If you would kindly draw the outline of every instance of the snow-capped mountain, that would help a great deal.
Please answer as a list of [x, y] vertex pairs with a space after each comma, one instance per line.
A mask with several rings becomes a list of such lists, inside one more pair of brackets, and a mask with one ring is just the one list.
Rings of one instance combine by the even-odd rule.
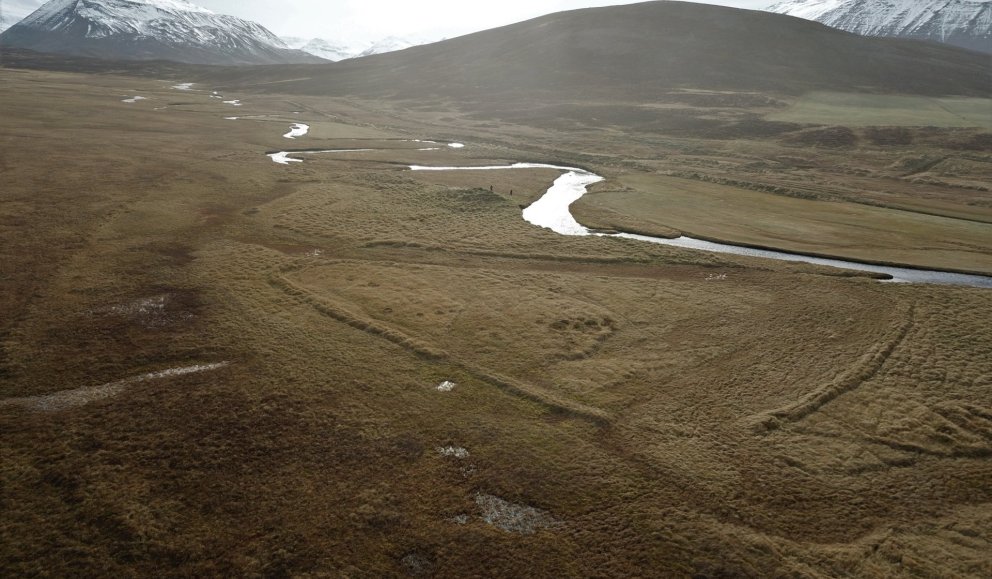
[[320, 38], [316, 38], [311, 40], [299, 49], [303, 51], [330, 61], [339, 61], [354, 57], [355, 53], [353, 48], [340, 44], [336, 44]]
[[424, 44], [424, 42], [392, 36], [389, 36], [374, 43], [356, 56], [362, 57], [402, 50], [422, 44]]
[[308, 39], [296, 37], [282, 37], [281, 39], [288, 47], [306, 52], [313, 55], [318, 56], [326, 60], [337, 61], [396, 51], [427, 43], [430, 41], [425, 40], [405, 38], [391, 36], [369, 44], [369, 43], [358, 46], [332, 42], [319, 38]]
[[231, 16], [217, 14], [184, 0], [51, 0], [0, 35], [0, 44], [39, 51], [104, 58], [141, 60], [162, 59], [191, 63], [236, 65], [317, 62], [322, 60], [311, 55], [290, 49], [274, 34], [259, 24]]
[[308, 39], [295, 37], [281, 37], [281, 40], [289, 47], [293, 49], [300, 50], [327, 60], [336, 62], [357, 56], [362, 49], [337, 43], [333, 43], [321, 38]]
[[832, 27], [867, 36], [890, 36], [942, 42], [974, 50], [992, 53], [992, 0], [786, 0], [770, 6], [767, 11], [780, 13], [820, 22]]

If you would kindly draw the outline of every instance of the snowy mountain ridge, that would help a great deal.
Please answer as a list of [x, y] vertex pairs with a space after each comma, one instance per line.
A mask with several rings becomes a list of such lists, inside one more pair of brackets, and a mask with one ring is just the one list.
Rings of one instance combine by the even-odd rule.
[[131, 34], [149, 37], [168, 42], [183, 42], [193, 44], [216, 42], [221, 43], [230, 43], [239, 36], [248, 35], [257, 40], [278, 48], [286, 48], [279, 38], [259, 24], [230, 16], [221, 15], [183, 0], [52, 0], [21, 21], [19, 25], [56, 31], [72, 25], [75, 19], [85, 20], [87, 25], [85, 36], [89, 38], [99, 38], [122, 34]]
[[865, 36], [889, 36], [942, 42], [985, 52], [992, 52], [992, 0], [786, 0], [770, 6], [767, 10], [820, 22], [829, 26]]
[[201, 64], [268, 64], [319, 61], [310, 55], [289, 50], [277, 36], [257, 23], [235, 17], [215, 13], [185, 0], [51, 0], [0, 35], [3, 44], [45, 52], [55, 52], [105, 58], [146, 60], [159, 58]]

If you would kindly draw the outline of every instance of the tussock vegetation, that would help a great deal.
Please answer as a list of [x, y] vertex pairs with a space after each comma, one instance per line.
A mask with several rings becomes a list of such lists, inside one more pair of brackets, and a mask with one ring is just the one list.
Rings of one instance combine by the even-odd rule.
[[[402, 164], [473, 164], [550, 159], [587, 166], [607, 177], [574, 211], [604, 227], [707, 231], [717, 237], [876, 256], [938, 267], [988, 268], [990, 251], [983, 192], [958, 185], [984, 179], [985, 154], [949, 146], [981, 135], [973, 129], [908, 130], [911, 138], [856, 129], [858, 154], [782, 143], [776, 133], [715, 140], [661, 132], [559, 128], [538, 118], [516, 124], [466, 114], [443, 102], [410, 111], [395, 102], [240, 94], [243, 115], [278, 119], [227, 121], [230, 110], [194, 90], [181, 110], [154, 109], [177, 98], [169, 82], [0, 69], [0, 147], [4, 185], [0, 194], [0, 393], [0, 546], [3, 576], [609, 576], [987, 576], [991, 565], [992, 475], [992, 293], [978, 289], [894, 285], [817, 267], [707, 254], [616, 239], [559, 236], [523, 223], [519, 212], [557, 177], [556, 171], [412, 174]], [[393, 150], [310, 158], [293, 166], [277, 166], [262, 154], [283, 147], [286, 114], [297, 109], [314, 128], [300, 147], [333, 148], [345, 142], [378, 142]], [[80, 405], [42, 414], [9, 402], [224, 360], [225, 368], [136, 382]], [[726, 106], [777, 108], [782, 96], [747, 94], [665, 98], [707, 116]], [[714, 182], [661, 175], [660, 170], [808, 191], [818, 202]], [[469, 144], [461, 150], [413, 151], [399, 140], [444, 136]], [[905, 172], [916, 166], [949, 185], [914, 185]], [[122, 104], [116, 94], [141, 94], [149, 100]], [[777, 429], [754, 429], [772, 417]]]

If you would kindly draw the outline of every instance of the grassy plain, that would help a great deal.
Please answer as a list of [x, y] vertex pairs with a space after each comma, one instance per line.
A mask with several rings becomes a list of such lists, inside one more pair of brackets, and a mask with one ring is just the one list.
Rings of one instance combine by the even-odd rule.
[[586, 226], [651, 232], [669, 236], [672, 229], [694, 236], [710, 239], [729, 239], [739, 243], [782, 248], [803, 253], [837, 255], [864, 261], [884, 261], [927, 267], [939, 267], [992, 273], [992, 224], [983, 222], [848, 202], [799, 198], [682, 178], [639, 173], [617, 177], [620, 191], [604, 187], [576, 203], [575, 214]]
[[802, 96], [786, 110], [767, 116], [770, 120], [831, 125], [860, 126], [894, 126], [977, 127], [992, 128], [992, 99], [985, 98], [943, 97], [842, 93], [815, 91]]
[[[402, 165], [552, 161], [586, 166], [608, 177], [576, 213], [646, 227], [699, 227], [717, 235], [838, 249], [873, 240], [878, 255], [940, 267], [988, 268], [989, 192], [932, 174], [924, 185], [891, 164], [922, 156], [955, 165], [954, 178], [981, 182], [989, 152], [970, 146], [983, 136], [975, 129], [907, 130], [909, 144], [881, 144], [860, 128], [850, 149], [823, 148], [818, 129], [802, 126], [771, 135], [701, 139], [616, 125], [603, 129], [543, 120], [512, 122], [451, 109], [412, 110], [391, 102], [237, 93], [244, 106], [231, 108], [203, 91], [179, 93], [164, 80], [1, 70], [0, 167], [4, 184], [0, 208], [0, 453], [0, 569], [7, 575], [507, 576], [986, 576], [992, 572], [992, 323], [992, 293], [980, 289], [884, 284], [824, 268], [702, 253], [619, 240], [560, 236], [524, 223], [519, 211], [557, 176], [549, 171], [410, 173]], [[118, 395], [50, 414], [18, 405], [20, 398], [110, 383], [164, 369], [227, 361], [214, 371], [130, 383]], [[359, 148], [388, 150], [304, 156], [304, 164], [275, 165], [263, 153], [284, 149]], [[405, 139], [463, 140], [467, 148], [426, 151]], [[789, 213], [813, 226], [791, 237], [775, 232]], [[901, 247], [911, 218], [930, 224], [917, 229], [919, 252]], [[313, 133], [297, 142], [281, 138], [292, 122], [309, 122]], [[494, 496], [516, 506], [493, 518]], [[923, 208], [907, 216], [882, 202]], [[923, 217], [923, 210], [975, 220]], [[807, 216], [813, 204], [833, 209]]]

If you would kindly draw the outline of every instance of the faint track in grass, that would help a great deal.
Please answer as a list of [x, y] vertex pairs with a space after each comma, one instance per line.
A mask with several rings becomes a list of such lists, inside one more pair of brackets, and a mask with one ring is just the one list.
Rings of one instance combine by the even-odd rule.
[[[598, 425], [605, 426], [612, 422], [612, 418], [606, 411], [564, 398], [544, 388], [502, 375], [477, 365], [457, 359], [448, 353], [407, 335], [378, 321], [356, 314], [341, 306], [314, 294], [289, 280], [283, 275], [276, 273], [269, 278], [273, 287], [309, 306], [321, 314], [356, 329], [386, 340], [428, 360], [443, 362], [468, 373], [479, 380], [515, 395], [539, 404], [553, 412], [589, 420]], [[281, 272], [286, 273], [297, 269], [291, 268]]]
[[905, 340], [915, 323], [916, 311], [915, 303], [905, 307], [905, 312], [900, 316], [903, 321], [885, 335], [880, 343], [863, 355], [848, 372], [843, 373], [831, 382], [808, 394], [799, 400], [787, 406], [760, 414], [756, 417], [755, 428], [758, 432], [774, 430], [788, 423], [797, 422], [816, 412], [840, 396], [856, 389], [876, 375], [893, 353]]

